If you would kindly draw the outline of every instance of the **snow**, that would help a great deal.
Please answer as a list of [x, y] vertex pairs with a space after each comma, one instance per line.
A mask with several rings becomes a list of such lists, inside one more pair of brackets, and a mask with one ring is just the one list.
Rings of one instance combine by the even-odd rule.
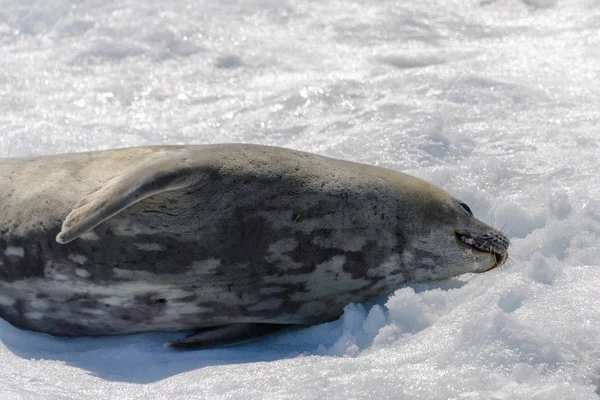
[[512, 240], [508, 265], [488, 273], [404, 287], [371, 304], [349, 305], [339, 321], [279, 334], [260, 341], [218, 350], [182, 352], [161, 347], [180, 333], [153, 333], [120, 337], [66, 339], [20, 330], [0, 320], [0, 399], [192, 399], [354, 399], [363, 398], [592, 399], [600, 396], [600, 259], [600, 133], [600, 3], [595, 0], [468, 0], [355, 2], [338, 0], [324, 2], [251, 0], [146, 2], [0, 0], [0, 156], [24, 156], [153, 144], [249, 142], [284, 146], [401, 170], [437, 183], [467, 203], [480, 219], [506, 229]]

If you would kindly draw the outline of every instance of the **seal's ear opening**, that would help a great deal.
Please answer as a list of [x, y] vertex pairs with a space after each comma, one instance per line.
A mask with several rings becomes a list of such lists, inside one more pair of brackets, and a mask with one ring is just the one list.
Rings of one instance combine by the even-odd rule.
[[134, 204], [158, 193], [184, 188], [201, 179], [204, 174], [200, 170], [203, 166], [201, 162], [190, 162], [185, 155], [168, 155], [143, 163], [124, 173], [113, 178], [80, 200], [66, 217], [62, 225], [62, 229], [56, 238], [56, 242], [64, 244], [91, 230], [108, 219]]

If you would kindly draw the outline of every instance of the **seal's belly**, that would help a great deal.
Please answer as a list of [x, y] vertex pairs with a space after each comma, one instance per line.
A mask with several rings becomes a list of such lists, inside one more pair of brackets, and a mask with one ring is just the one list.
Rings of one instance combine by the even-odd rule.
[[60, 335], [99, 335], [155, 331], [175, 331], [237, 323], [313, 324], [333, 319], [341, 314], [344, 306], [351, 302], [363, 302], [382, 292], [381, 279], [356, 279], [343, 270], [345, 256], [338, 256], [316, 266], [310, 273], [264, 276], [259, 284], [224, 282], [220, 283], [214, 279], [208, 284], [201, 283], [207, 272], [205, 265], [185, 274], [158, 275], [147, 271], [124, 270], [119, 272], [120, 281], [96, 283], [90, 281], [85, 269], [75, 268], [70, 276], [65, 268], [57, 272], [50, 268], [45, 278], [31, 278], [0, 284], [0, 312], [3, 317], [18, 327]]
[[238, 323], [314, 324], [337, 318], [349, 302], [365, 302], [392, 289], [406, 277], [398, 273], [400, 256], [392, 251], [393, 238], [381, 233], [376, 241], [362, 232], [348, 231], [334, 227], [314, 229], [276, 231], [256, 216], [249, 214], [250, 222], [243, 225], [230, 221], [220, 230], [197, 228], [183, 237], [178, 237], [172, 226], [159, 227], [150, 220], [140, 221], [130, 216], [116, 218], [96, 230], [67, 245], [58, 245], [50, 235], [9, 242], [3, 252], [5, 280], [0, 282], [0, 316], [19, 327], [60, 335], [99, 335], [153, 331], [175, 331]]
[[[188, 301], [174, 290], [164, 286], [127, 283], [107, 286], [83, 283], [79, 281], [56, 281], [34, 278], [0, 285], [0, 308], [3, 317], [18, 327], [60, 335], [96, 335], [137, 332], [152, 330], [179, 330], [190, 328], [185, 319], [199, 314], [197, 304]], [[161, 297], [161, 293], [169, 294], [168, 298]]]

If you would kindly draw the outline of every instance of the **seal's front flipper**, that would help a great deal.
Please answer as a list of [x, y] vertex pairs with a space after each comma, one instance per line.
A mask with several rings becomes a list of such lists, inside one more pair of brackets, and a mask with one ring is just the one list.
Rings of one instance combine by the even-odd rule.
[[243, 323], [241, 324], [234, 324], [205, 329], [188, 336], [182, 339], [166, 343], [164, 346], [179, 349], [207, 349], [224, 346], [236, 345], [256, 339], [268, 334], [276, 332], [290, 325], [272, 324], [261, 324]]
[[180, 189], [189, 186], [201, 179], [204, 165], [197, 160], [189, 161], [186, 152], [165, 153], [157, 158], [142, 163], [130, 170], [113, 178], [80, 200], [64, 220], [61, 231], [55, 239], [60, 243], [67, 243], [89, 231], [108, 219], [134, 204], [158, 193]]

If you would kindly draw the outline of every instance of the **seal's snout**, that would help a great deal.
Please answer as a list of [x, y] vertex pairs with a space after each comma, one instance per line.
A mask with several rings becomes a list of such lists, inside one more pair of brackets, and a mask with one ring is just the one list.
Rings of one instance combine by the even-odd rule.
[[498, 232], [491, 232], [481, 235], [477, 233], [473, 232], [469, 233], [471, 237], [476, 243], [476, 245], [482, 247], [484, 251], [492, 250], [503, 253], [507, 251], [510, 243], [509, 239], [502, 233], [497, 231]]
[[492, 253], [496, 259], [496, 264], [491, 269], [500, 266], [504, 263], [508, 255], [508, 250], [510, 243], [508, 237], [499, 231], [492, 231], [482, 234], [475, 232], [468, 231], [466, 232], [456, 232], [457, 238], [462, 242], [474, 249], [481, 252]]

